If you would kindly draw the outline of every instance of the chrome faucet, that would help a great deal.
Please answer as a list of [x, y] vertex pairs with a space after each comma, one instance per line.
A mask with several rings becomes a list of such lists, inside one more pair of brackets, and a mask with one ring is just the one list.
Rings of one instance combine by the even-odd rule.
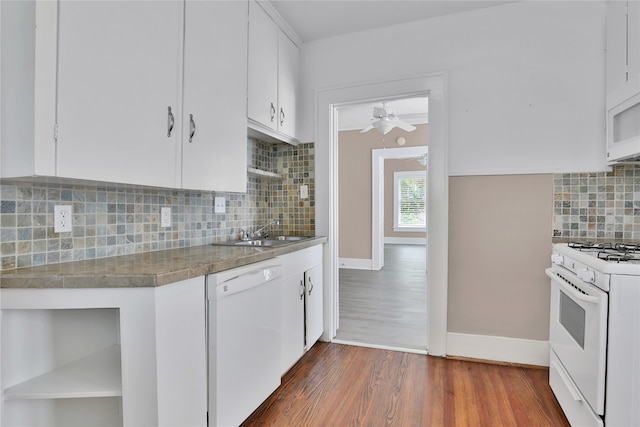
[[279, 225], [279, 221], [277, 220], [273, 220], [275, 221], [270, 222], [263, 226], [257, 229], [251, 233], [250, 234], [252, 238], [258, 238], [262, 237], [262, 231], [271, 225]]

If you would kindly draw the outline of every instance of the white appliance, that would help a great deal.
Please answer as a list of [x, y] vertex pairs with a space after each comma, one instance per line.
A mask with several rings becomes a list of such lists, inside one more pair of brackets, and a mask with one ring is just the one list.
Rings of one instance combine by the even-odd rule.
[[281, 293], [280, 287], [281, 267], [278, 260], [269, 260], [207, 276], [208, 324], [209, 404], [209, 426], [238, 426], [281, 384], [280, 356], [281, 346], [281, 325], [280, 315]]
[[640, 245], [618, 244], [594, 244], [571, 243], [553, 245], [552, 267], [545, 271], [551, 280], [550, 335], [550, 358], [549, 383], [571, 426], [640, 426]]
[[613, 161], [629, 160], [632, 161], [640, 161], [640, 92], [618, 104], [610, 108], [607, 113], [607, 161]]

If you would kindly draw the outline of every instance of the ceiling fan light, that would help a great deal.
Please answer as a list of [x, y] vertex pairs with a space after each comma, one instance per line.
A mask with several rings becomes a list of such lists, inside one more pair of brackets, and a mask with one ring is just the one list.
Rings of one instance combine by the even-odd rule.
[[390, 122], [388, 118], [382, 118], [377, 121], [373, 123], [373, 127], [377, 129], [378, 131], [384, 135], [385, 135], [391, 131], [394, 127], [394, 125]]

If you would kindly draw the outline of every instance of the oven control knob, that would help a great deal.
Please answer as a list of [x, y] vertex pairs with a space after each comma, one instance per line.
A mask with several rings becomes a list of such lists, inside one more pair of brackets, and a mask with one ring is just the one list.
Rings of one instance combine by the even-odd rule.
[[562, 255], [553, 253], [551, 257], [551, 260], [553, 264], [563, 265], [564, 263], [564, 258]]
[[595, 275], [594, 271], [585, 269], [585, 270], [582, 275], [582, 280], [586, 281], [584, 282], [594, 283], [595, 281]]
[[595, 272], [586, 268], [581, 268], [576, 271], [576, 276], [577, 274], [578, 278], [586, 282], [594, 283], [595, 279]]

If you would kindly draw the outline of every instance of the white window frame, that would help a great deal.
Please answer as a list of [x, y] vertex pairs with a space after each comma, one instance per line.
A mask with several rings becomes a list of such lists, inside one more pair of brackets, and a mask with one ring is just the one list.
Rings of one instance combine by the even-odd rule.
[[426, 201], [427, 199], [427, 181], [426, 170], [418, 170], [414, 171], [398, 171], [394, 172], [394, 185], [393, 189], [394, 209], [393, 228], [394, 232], [426, 232], [426, 224], [427, 220], [425, 216], [425, 227], [399, 226], [400, 211], [399, 213], [400, 205], [400, 197], [399, 184], [401, 179], [412, 178], [423, 178], [425, 181], [425, 215], [427, 211]]

